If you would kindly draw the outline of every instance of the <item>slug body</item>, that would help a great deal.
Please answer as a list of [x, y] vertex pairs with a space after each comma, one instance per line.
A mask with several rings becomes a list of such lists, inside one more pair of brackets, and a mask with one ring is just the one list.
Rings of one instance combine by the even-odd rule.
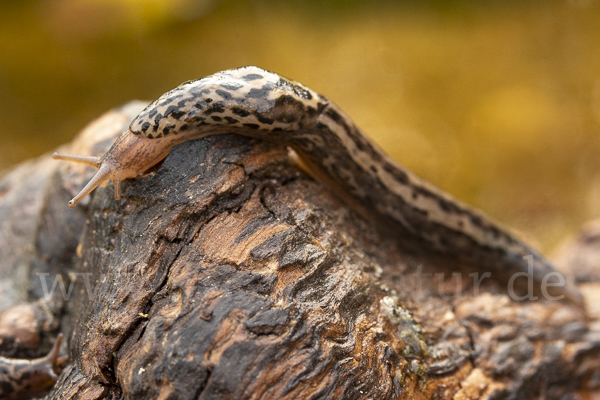
[[66, 361], [66, 357], [59, 357], [60, 346], [64, 337], [60, 334], [52, 349], [45, 357], [32, 360], [18, 359], [11, 359], [0, 357], [0, 398], [5, 399], [22, 399], [41, 394], [50, 388], [54, 385], [61, 365]]
[[[483, 271], [498, 273], [506, 279], [516, 273], [529, 272], [538, 283], [555, 270], [550, 263], [537, 252], [476, 210], [421, 179], [396, 163], [372, 142], [363, 133], [341, 109], [323, 96], [300, 84], [256, 67], [246, 67], [238, 69], [223, 71], [199, 80], [187, 82], [164, 94], [140, 113], [107, 153], [102, 158], [61, 155], [54, 158], [79, 162], [99, 168], [97, 174], [69, 204], [73, 206], [100, 184], [110, 179], [114, 182], [116, 199], [120, 198], [120, 181], [138, 175], [162, 160], [174, 146], [188, 140], [221, 133], [233, 133], [279, 142], [295, 150], [314, 175], [342, 188], [366, 208], [394, 222], [399, 234], [414, 237], [431, 249], [480, 266]], [[553, 290], [577, 303], [581, 303], [581, 296], [574, 287], [566, 284]]]

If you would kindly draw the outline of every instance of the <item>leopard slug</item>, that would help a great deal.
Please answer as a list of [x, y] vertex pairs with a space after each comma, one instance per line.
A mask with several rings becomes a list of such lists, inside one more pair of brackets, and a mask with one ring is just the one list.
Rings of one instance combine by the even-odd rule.
[[[136, 177], [166, 157], [171, 148], [185, 141], [222, 133], [234, 133], [278, 142], [293, 149], [310, 171], [328, 183], [341, 187], [364, 207], [395, 223], [398, 234], [416, 238], [428, 248], [453, 257], [462, 262], [471, 262], [483, 269], [507, 278], [516, 273], [528, 272], [538, 284], [549, 274], [556, 273], [552, 265], [543, 256], [483, 214], [430, 184], [396, 163], [370, 140], [336, 104], [301, 84], [254, 66], [219, 72], [199, 80], [186, 82], [162, 95], [143, 110], [103, 157], [96, 157], [54, 154], [54, 158], [82, 163], [99, 169], [93, 178], [68, 204], [73, 207], [99, 185], [110, 179], [114, 182], [115, 199], [120, 199], [120, 183], [123, 179]], [[563, 280], [563, 286], [552, 285], [553, 290], [578, 304], [582, 302], [578, 289]]]
[[59, 358], [60, 348], [64, 336], [59, 335], [54, 344], [50, 352], [44, 357], [32, 360], [20, 359], [11, 359], [0, 357], [0, 398], [5, 399], [21, 399], [42, 394], [54, 385], [61, 365], [66, 361], [66, 356]]

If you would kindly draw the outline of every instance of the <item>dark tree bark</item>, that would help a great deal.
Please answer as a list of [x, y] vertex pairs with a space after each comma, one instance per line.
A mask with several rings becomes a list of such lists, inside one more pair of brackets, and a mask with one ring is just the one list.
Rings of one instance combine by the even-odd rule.
[[[147, 176], [123, 182], [123, 200], [114, 201], [112, 183], [95, 191], [88, 202], [74, 210], [66, 210], [66, 202], [87, 177], [74, 167], [50, 174], [40, 217], [36, 218], [37, 243], [45, 243], [38, 235], [61, 242], [60, 251], [39, 264], [48, 271], [76, 276], [71, 296], [54, 295], [60, 327], [69, 341], [70, 360], [48, 399], [238, 399], [358, 398], [390, 399], [571, 398], [599, 386], [600, 335], [597, 318], [568, 303], [553, 301], [517, 302], [510, 299], [503, 284], [486, 280], [476, 289], [469, 270], [462, 270], [460, 286], [447, 259], [408, 247], [387, 228], [347, 207], [338, 194], [311, 179], [290, 161], [285, 147], [231, 135], [185, 143], [174, 149], [162, 165]], [[85, 134], [73, 146], [104, 151], [127, 112], [114, 113], [115, 123], [104, 141]], [[30, 302], [36, 299], [36, 291], [31, 289]]]

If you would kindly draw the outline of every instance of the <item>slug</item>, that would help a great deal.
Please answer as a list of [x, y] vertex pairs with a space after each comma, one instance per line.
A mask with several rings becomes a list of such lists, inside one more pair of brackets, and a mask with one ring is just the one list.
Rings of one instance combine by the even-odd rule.
[[67, 357], [59, 357], [60, 348], [63, 338], [61, 333], [57, 338], [50, 352], [44, 357], [32, 360], [20, 359], [11, 359], [0, 357], [0, 398], [5, 399], [23, 399], [42, 394], [53, 386], [56, 381], [58, 371]]
[[[215, 134], [232, 133], [278, 142], [292, 148], [314, 176], [341, 188], [363, 206], [395, 224], [398, 234], [415, 238], [429, 249], [478, 266], [483, 270], [498, 274], [507, 280], [516, 273], [529, 272], [537, 283], [542, 283], [549, 273], [556, 274], [555, 269], [543, 256], [480, 212], [454, 198], [396, 163], [367, 137], [338, 106], [323, 96], [299, 83], [259, 68], [250, 66], [216, 73], [202, 79], [186, 82], [162, 95], [143, 110], [103, 157], [54, 154], [54, 158], [81, 163], [99, 169], [93, 178], [68, 204], [73, 207], [99, 185], [110, 179], [114, 184], [115, 199], [120, 199], [120, 184], [123, 179], [136, 177], [165, 158], [173, 147], [183, 142]], [[563, 280], [564, 285], [549, 287], [556, 293], [580, 305], [583, 300], [576, 288]]]

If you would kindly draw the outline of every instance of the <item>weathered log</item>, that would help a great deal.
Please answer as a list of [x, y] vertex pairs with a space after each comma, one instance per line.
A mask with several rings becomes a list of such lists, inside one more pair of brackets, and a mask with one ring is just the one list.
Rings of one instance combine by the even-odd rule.
[[[231, 135], [187, 142], [175, 148], [161, 166], [147, 176], [123, 182], [122, 200], [114, 201], [112, 184], [93, 193], [90, 200], [73, 210], [81, 219], [72, 224], [62, 210], [36, 223], [59, 238], [67, 228], [83, 232], [77, 249], [69, 238], [71, 258], [62, 257], [62, 269], [52, 271], [77, 277], [74, 289], [61, 308], [61, 330], [67, 336], [71, 358], [48, 399], [154, 398], [189, 399], [405, 398], [409, 399], [560, 398], [599, 387], [600, 333], [597, 318], [568, 303], [556, 301], [517, 302], [510, 299], [504, 284], [487, 280], [476, 286], [467, 269], [455, 276], [446, 259], [406, 246], [377, 221], [352, 210], [329, 189], [306, 176], [291, 160], [285, 147]], [[65, 207], [70, 194], [85, 180], [80, 166], [69, 166], [67, 173], [47, 190], [45, 209]], [[90, 151], [99, 140], [88, 136], [75, 141]]]

